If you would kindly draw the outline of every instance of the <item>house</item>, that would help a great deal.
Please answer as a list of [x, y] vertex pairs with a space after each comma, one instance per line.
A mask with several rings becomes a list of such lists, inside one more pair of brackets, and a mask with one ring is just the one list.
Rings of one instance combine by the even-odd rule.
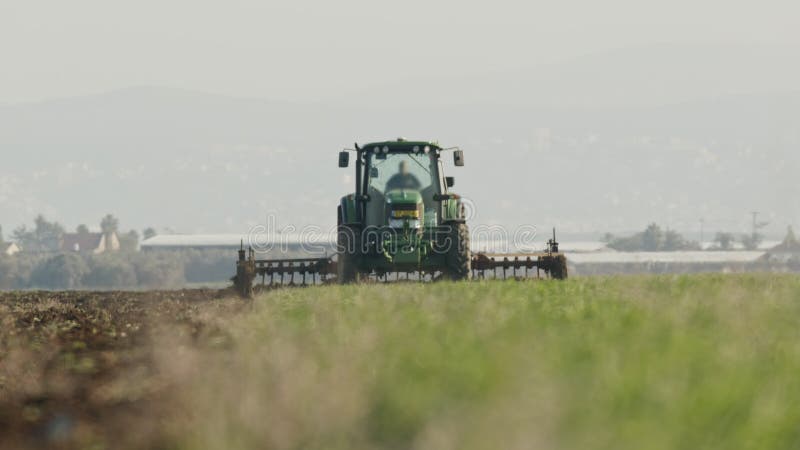
[[12, 256], [19, 252], [20, 248], [16, 244], [12, 242], [0, 242], [0, 254], [8, 256]]
[[768, 251], [765, 259], [769, 261], [787, 262], [792, 261], [800, 261], [800, 241], [797, 240], [793, 231], [792, 227], [789, 227], [786, 236], [782, 242]]
[[63, 234], [60, 247], [61, 251], [68, 252], [75, 252], [97, 254], [112, 251], [117, 251], [121, 248], [116, 232], [111, 233], [67, 233]]

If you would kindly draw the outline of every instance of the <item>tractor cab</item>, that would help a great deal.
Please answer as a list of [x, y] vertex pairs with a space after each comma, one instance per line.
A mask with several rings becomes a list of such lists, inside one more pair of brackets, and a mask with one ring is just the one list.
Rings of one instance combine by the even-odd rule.
[[382, 147], [387, 150], [386, 154], [380, 147], [377, 153], [367, 153], [366, 158], [367, 195], [369, 200], [366, 206], [366, 224], [374, 226], [388, 226], [394, 228], [408, 228], [420, 229], [424, 226], [435, 226], [437, 222], [437, 210], [440, 205], [433, 200], [434, 195], [447, 192], [441, 182], [438, 158], [430, 150], [426, 153], [417, 146], [417, 151], [408, 153], [401, 151], [390, 152], [387, 145]]
[[[347, 222], [357, 222], [366, 227], [380, 227], [421, 229], [435, 227], [446, 221], [448, 200], [456, 197], [447, 193], [454, 183], [452, 177], [444, 177], [441, 158], [442, 154], [449, 149], [443, 149], [434, 142], [399, 140], [373, 143], [360, 147], [356, 146], [356, 189], [353, 213]], [[463, 152], [453, 148], [455, 165], [463, 165]], [[349, 160], [348, 150], [340, 153], [340, 167], [347, 167]]]

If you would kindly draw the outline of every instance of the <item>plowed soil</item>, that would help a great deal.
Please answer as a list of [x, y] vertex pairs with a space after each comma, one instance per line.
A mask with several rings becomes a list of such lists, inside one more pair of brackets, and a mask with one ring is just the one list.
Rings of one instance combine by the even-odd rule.
[[0, 448], [62, 447], [67, 448], [104, 447], [156, 447], [169, 445], [167, 432], [146, 432], [158, 428], [163, 418], [173, 413], [175, 388], [182, 382], [174, 373], [164, 373], [167, 366], [158, 360], [170, 357], [159, 351], [162, 341], [172, 349], [182, 346], [202, 346], [225, 339], [217, 322], [241, 310], [245, 303], [237, 300], [222, 300], [222, 292], [213, 290], [184, 290], [157, 292], [29, 292], [0, 294], [0, 441]]

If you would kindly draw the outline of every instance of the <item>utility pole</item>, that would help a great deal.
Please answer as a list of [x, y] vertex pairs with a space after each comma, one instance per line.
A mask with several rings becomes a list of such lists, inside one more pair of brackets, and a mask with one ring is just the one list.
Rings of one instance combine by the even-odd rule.
[[759, 232], [759, 230], [767, 226], [770, 222], [758, 222], [759, 211], [751, 211], [752, 219], [752, 233], [750, 237], [750, 244], [755, 250], [763, 237]]
[[755, 211], [753, 211], [752, 213], [751, 211], [752, 217], [752, 232], [754, 236], [758, 234], [758, 230], [759, 230], [769, 225], [769, 222], [758, 222], [758, 218], [759, 212]]

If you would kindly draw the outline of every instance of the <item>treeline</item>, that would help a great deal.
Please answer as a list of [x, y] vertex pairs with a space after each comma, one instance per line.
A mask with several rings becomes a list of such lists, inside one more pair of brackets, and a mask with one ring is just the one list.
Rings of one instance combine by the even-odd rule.
[[643, 231], [627, 237], [617, 237], [610, 234], [605, 235], [604, 239], [608, 247], [620, 251], [665, 251], [700, 250], [701, 246], [698, 242], [690, 241], [686, 239], [681, 235], [673, 230], [663, 230], [657, 224], [652, 223]]
[[[143, 288], [179, 288], [191, 283], [208, 283], [225, 282], [234, 271], [235, 254], [231, 251], [213, 250], [190, 250], [139, 252], [140, 236], [146, 239], [156, 235], [154, 228], [147, 228], [140, 234], [134, 230], [120, 231], [119, 220], [109, 213], [100, 220], [98, 232], [92, 233], [86, 225], [78, 225], [73, 233], [68, 233], [65, 227], [40, 215], [35, 218], [32, 227], [21, 226], [13, 230], [10, 237], [21, 251], [13, 255], [0, 254], [0, 289], [120, 289]], [[73, 239], [91, 236], [108, 236], [105, 249], [67, 248], [63, 241], [69, 234]], [[5, 241], [0, 227], [0, 243]], [[113, 244], [111, 236], [116, 238], [119, 245]]]
[[135, 252], [119, 252], [95, 255], [75, 253], [21, 253], [12, 257], [0, 255], [0, 289], [6, 290], [25, 289], [88, 289], [179, 288], [191, 283], [214, 283], [227, 281], [233, 272], [235, 256], [224, 250], [181, 250], [177, 251]]
[[[663, 251], [702, 250], [700, 242], [688, 240], [674, 230], [663, 230], [657, 223], [652, 223], [643, 231], [630, 236], [618, 237], [607, 232], [603, 239], [608, 247], [620, 251]], [[725, 232], [717, 232], [709, 250], [728, 251], [736, 248], [737, 242], [746, 250], [756, 250], [763, 241], [764, 235], [757, 231], [767, 223], [754, 221], [754, 229], [752, 233], [738, 236], [733, 233]], [[794, 236], [790, 228], [789, 235]]]
[[[55, 252], [60, 251], [62, 239], [67, 232], [64, 226], [55, 221], [48, 221], [43, 215], [39, 215], [34, 219], [32, 228], [24, 225], [13, 230], [10, 236], [10, 240], [17, 244], [22, 251], [28, 253]], [[135, 230], [120, 232], [119, 221], [113, 214], [108, 214], [99, 221], [99, 232], [105, 235], [112, 235], [118, 236], [120, 251], [137, 251], [141, 235]], [[80, 236], [90, 235], [90, 228], [83, 223], [76, 227], [74, 233]], [[141, 233], [144, 239], [155, 236], [157, 232], [152, 228], [147, 228]], [[0, 226], [0, 243], [4, 242], [4, 237]]]

